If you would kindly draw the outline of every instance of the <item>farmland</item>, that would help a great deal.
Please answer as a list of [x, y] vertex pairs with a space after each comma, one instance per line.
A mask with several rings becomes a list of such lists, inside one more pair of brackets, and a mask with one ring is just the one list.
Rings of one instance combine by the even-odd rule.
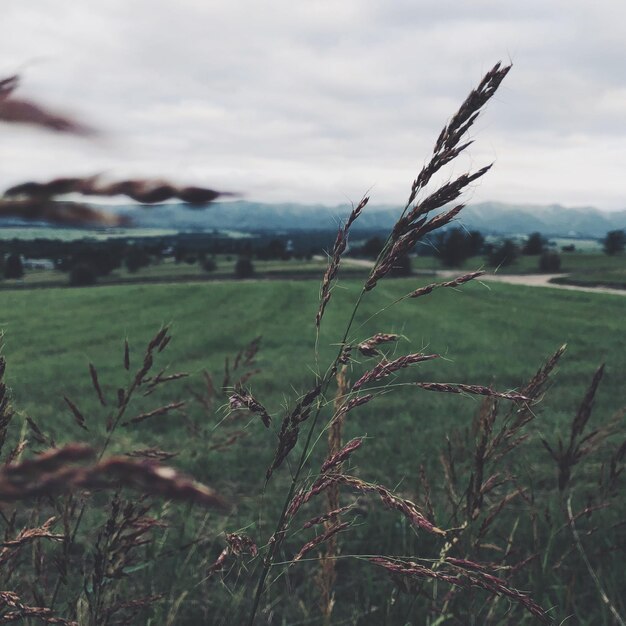
[[[255, 383], [262, 391], [274, 392], [278, 372], [285, 390], [303, 388], [309, 381], [308, 363], [313, 353], [313, 322], [318, 286], [316, 281], [293, 281], [263, 282], [254, 281], [193, 284], [144, 285], [6, 292], [2, 293], [3, 326], [10, 377], [18, 405], [56, 427], [59, 411], [44, 408], [63, 393], [84, 395], [90, 384], [85, 368], [88, 360], [115, 371], [124, 336], [139, 347], [163, 323], [172, 323], [174, 338], [167, 358], [176, 368], [198, 373], [203, 368], [220, 373], [225, 359], [256, 335], [263, 335], [262, 370]], [[555, 390], [558, 405], [570, 392], [575, 403], [579, 385], [589, 371], [590, 365], [605, 360], [617, 372], [626, 365], [619, 341], [624, 303], [619, 297], [537, 290], [490, 284], [464, 286], [462, 293], [439, 293], [425, 300], [404, 302], [368, 322], [359, 332], [362, 339], [380, 330], [405, 334], [410, 341], [406, 349], [424, 347], [447, 356], [445, 361], [428, 366], [429, 373], [440, 378], [477, 383], [493, 381], [500, 386], [517, 387], [539, 362], [562, 343], [569, 343], [568, 355]], [[388, 280], [365, 302], [364, 319], [424, 279]], [[344, 316], [358, 285], [347, 280], [338, 288], [327, 326], [336, 327]], [[606, 394], [618, 401], [618, 379], [612, 390], [608, 378]], [[321, 345], [335, 343], [338, 337], [323, 336]], [[65, 372], [63, 387], [59, 388], [58, 370]]]
[[[117, 388], [127, 384], [129, 375], [122, 366], [123, 342], [128, 337], [133, 367], [141, 361], [144, 345], [162, 324], [170, 324], [173, 340], [158, 360], [159, 366], [191, 374], [132, 406], [136, 412], [149, 410], [161, 402], [185, 400], [187, 407], [117, 432], [111, 449], [120, 452], [152, 446], [179, 453], [171, 462], [221, 491], [237, 506], [228, 517], [212, 519], [204, 558], [218, 555], [220, 531], [248, 526], [261, 510], [271, 519], [278, 507], [288, 472], [282, 467], [267, 492], [263, 490], [263, 476], [274, 455], [275, 435], [264, 430], [256, 418], [238, 422], [236, 429], [227, 418], [227, 396], [220, 393], [226, 357], [232, 369], [235, 353], [256, 336], [263, 336], [255, 367], [260, 370], [248, 384], [273, 417], [276, 430], [287, 405], [312, 386], [315, 371], [313, 322], [319, 294], [317, 280], [254, 281], [235, 281], [3, 291], [0, 296], [8, 379], [21, 420], [29, 416], [57, 443], [73, 440], [104, 441], [105, 425]], [[502, 284], [468, 284], [460, 290], [444, 290], [417, 300], [407, 300], [385, 310], [388, 304], [425, 281], [416, 279], [384, 280], [364, 301], [352, 333], [357, 341], [382, 331], [400, 334], [403, 338], [389, 355], [426, 351], [443, 357], [415, 367], [395, 380], [395, 384], [419, 380], [491, 385], [504, 391], [520, 387], [563, 342], [569, 346], [544, 400], [535, 409], [538, 418], [531, 424], [529, 444], [517, 462], [550, 479], [550, 459], [538, 440], [541, 436], [553, 442], [558, 433], [566, 432], [596, 366], [606, 361], [606, 373], [597, 397], [592, 422], [598, 426], [625, 404], [622, 385], [626, 354], [622, 340], [624, 301], [621, 297], [507, 286]], [[454, 432], [466, 432], [481, 403], [475, 397], [432, 393], [408, 385], [384, 394], [351, 415], [345, 426], [345, 440], [358, 435], [368, 436], [350, 470], [365, 479], [415, 494], [421, 464], [433, 476], [441, 471], [438, 455]], [[403, 553], [417, 549], [414, 536], [382, 515], [371, 512], [367, 527], [358, 525], [347, 544], [353, 553], [364, 553], [374, 540], [377, 553]], [[322, 370], [332, 358], [359, 286], [358, 281], [346, 280], [338, 284], [322, 326], [319, 361]], [[383, 601], [369, 569], [363, 578], [338, 578], [338, 614], [344, 619], [360, 605], [362, 623], [370, 623], [363, 616]], [[234, 620], [232, 610], [245, 611], [246, 602], [227, 601], [220, 590], [205, 583], [199, 589], [215, 599], [207, 604], [223, 621]], [[73, 398], [86, 418], [89, 434], [77, 428], [62, 396]], [[211, 409], [196, 400], [205, 390], [204, 370], [211, 373], [217, 392]], [[188, 561], [173, 561], [180, 580], [171, 584], [187, 588], [198, 574], [187, 569]], [[91, 385], [88, 364], [95, 364], [108, 407], [101, 407]], [[296, 595], [309, 607], [314, 590], [300, 587], [295, 573]], [[369, 366], [364, 358], [356, 358], [349, 376], [354, 380]], [[547, 592], [536, 599], [549, 603], [566, 602], [558, 593]], [[181, 613], [193, 624], [197, 610], [193, 602]], [[289, 604], [291, 615], [303, 620], [308, 612]], [[156, 564], [145, 572], [152, 582], [160, 577]], [[234, 445], [220, 446], [232, 433], [240, 433]], [[617, 571], [607, 574], [611, 585], [620, 585]], [[315, 458], [322, 459], [324, 444], [315, 450]], [[251, 535], [268, 531], [253, 525]], [[403, 601], [403, 612], [413, 610]]]

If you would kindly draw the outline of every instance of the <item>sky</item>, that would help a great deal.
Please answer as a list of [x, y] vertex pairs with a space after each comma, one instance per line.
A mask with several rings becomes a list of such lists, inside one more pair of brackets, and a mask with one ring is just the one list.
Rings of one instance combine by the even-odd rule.
[[22, 181], [100, 173], [110, 180], [139, 176], [167, 178], [178, 184], [195, 184], [237, 193], [251, 201], [338, 204], [357, 201], [367, 192], [375, 204], [403, 203], [418, 169], [428, 158], [441, 127], [495, 61], [512, 62], [514, 67], [470, 134], [475, 144], [446, 177], [495, 161], [495, 168], [470, 191], [468, 200], [595, 207], [608, 210], [626, 209], [626, 3], [622, 0], [525, 0], [423, 0], [229, 0], [179, 0], [170, 3], [157, 0], [4, 0], [0, 28], [0, 77], [20, 73], [19, 95], [71, 114], [101, 130], [98, 138], [71, 137], [0, 123], [0, 190]]

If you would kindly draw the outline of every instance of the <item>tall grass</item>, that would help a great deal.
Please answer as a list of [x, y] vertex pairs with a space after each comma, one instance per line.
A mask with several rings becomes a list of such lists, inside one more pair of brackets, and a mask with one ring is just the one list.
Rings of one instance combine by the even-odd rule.
[[[383, 311], [367, 308], [368, 299], [421, 238], [449, 224], [464, 209], [462, 204], [450, 207], [490, 165], [435, 186], [433, 179], [471, 144], [466, 135], [511, 68], [495, 65], [441, 131], [432, 154], [411, 185], [407, 201], [345, 319], [326, 327], [352, 225], [368, 206], [364, 197], [340, 228], [321, 283], [318, 306], [308, 329], [317, 336], [310, 364], [301, 364], [311, 383], [293, 396], [286, 388], [282, 410], [255, 394], [253, 385], [261, 343], [257, 337], [225, 361], [221, 374], [203, 372], [201, 384], [162, 364], [171, 339], [167, 325], [159, 330], [137, 356], [131, 341], [121, 342], [117, 375], [108, 369], [105, 383], [98, 364], [89, 364], [88, 374], [97, 410], [84, 411], [85, 398], [66, 397], [67, 414], [88, 444], [57, 442], [45, 426], [28, 415], [17, 432], [8, 430], [16, 421], [5, 386], [0, 384], [0, 442], [10, 448], [0, 473], [0, 496], [4, 538], [1, 554], [4, 593], [0, 591], [0, 620], [70, 624], [228, 624], [249, 623], [460, 624], [559, 623], [574, 614], [579, 623], [622, 623], [625, 612], [619, 589], [625, 583], [619, 550], [624, 543], [623, 467], [626, 454], [622, 414], [596, 425], [591, 414], [605, 368], [598, 367], [564, 433], [538, 436], [533, 430], [537, 413], [565, 347], [558, 348], [521, 388], [496, 390], [491, 385], [429, 380], [441, 356], [425, 348], [401, 354], [402, 337], [383, 328], [366, 337], [363, 328], [381, 320]], [[346, 440], [362, 407], [377, 411], [389, 444], [401, 435], [388, 412], [389, 395], [403, 391], [481, 398], [474, 422], [450, 432], [441, 446], [432, 442], [433, 458], [420, 459], [419, 470], [404, 485], [382, 485], [375, 465], [356, 465], [368, 442], [366, 432]], [[253, 440], [256, 447], [273, 449], [269, 465], [261, 466], [264, 455], [252, 453], [235, 477], [221, 476], [219, 492], [172, 468], [178, 457], [195, 456], [197, 473], [220, 464], [219, 456]], [[121, 191], [79, 178], [15, 187], [8, 195], [54, 207], [53, 195], [69, 189], [91, 193]], [[414, 287], [385, 306], [413, 306], [440, 289], [458, 289], [482, 276], [476, 270], [445, 282]], [[181, 429], [173, 450], [155, 444], [165, 419], [175, 416]], [[137, 181], [120, 190], [145, 200], [146, 189]], [[185, 192], [171, 185], [148, 196], [152, 199]], [[7, 98], [14, 85], [0, 82], [0, 98]], [[326, 361], [328, 342], [334, 354]]]

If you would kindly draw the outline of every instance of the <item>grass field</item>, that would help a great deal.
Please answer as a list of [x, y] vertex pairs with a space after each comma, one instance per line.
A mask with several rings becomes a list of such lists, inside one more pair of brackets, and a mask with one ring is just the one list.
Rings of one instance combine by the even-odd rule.
[[[314, 378], [314, 319], [319, 289], [317, 281], [287, 280], [267, 282], [252, 281], [49, 289], [0, 292], [8, 382], [22, 417], [30, 416], [57, 442], [86, 439], [103, 441], [109, 408], [100, 406], [91, 387], [88, 364], [95, 363], [108, 405], [113, 405], [116, 389], [128, 382], [129, 375], [122, 367], [123, 340], [129, 337], [133, 366], [140, 362], [144, 345], [162, 324], [171, 324], [174, 338], [158, 362], [170, 372], [187, 371], [191, 377], [172, 383], [168, 391], [141, 399], [134, 411], [150, 410], [162, 401], [185, 400], [205, 389], [201, 371], [208, 370], [219, 388], [226, 360], [257, 335], [264, 336], [257, 364], [260, 370], [249, 385], [278, 423], [287, 405], [312, 386]], [[548, 456], [538, 440], [540, 435], [552, 441], [569, 426], [597, 364], [606, 361], [607, 371], [596, 400], [592, 424], [599, 424], [624, 405], [623, 375], [626, 369], [623, 335], [624, 299], [619, 297], [492, 284], [468, 284], [459, 293], [448, 289], [383, 311], [386, 305], [424, 281], [405, 279], [384, 281], [366, 298], [352, 338], [362, 340], [379, 331], [399, 333], [407, 338], [396, 347], [399, 354], [424, 350], [444, 357], [407, 371], [395, 382], [434, 381], [492, 385], [501, 390], [519, 388], [557, 347], [566, 342], [569, 347], [531, 430], [531, 447], [517, 461], [531, 474], [551, 476]], [[225, 450], [210, 450], [234, 431], [225, 411], [226, 396], [219, 396], [211, 413], [191, 399], [184, 413], [174, 412], [120, 431], [112, 448], [119, 451], [154, 446], [180, 453], [172, 462], [223, 492], [237, 507], [227, 518], [210, 518], [211, 538], [203, 549], [214, 559], [221, 549], [219, 531], [244, 528], [253, 535], [267, 535], [268, 529], [261, 520], [276, 514], [289, 472], [283, 466], [268, 491], [263, 494], [263, 475], [274, 454], [275, 435], [261, 428], [257, 417], [237, 423], [243, 438]], [[351, 471], [364, 479], [416, 494], [420, 464], [432, 476], [442, 473], [438, 455], [446, 446], [446, 438], [467, 431], [481, 403], [475, 397], [430, 393], [407, 385], [379, 398], [350, 415], [344, 438], [367, 434], [367, 440], [356, 456]], [[393, 594], [385, 578], [358, 564], [339, 571], [336, 619], [357, 624], [397, 623], [400, 614], [410, 616], [422, 606]], [[403, 523], [370, 510], [345, 545], [345, 553], [420, 553], [420, 541]], [[168, 559], [168, 571], [175, 572], [170, 598], [184, 591], [201, 594], [216, 623], [238, 623], [237, 611], [249, 606], [242, 596], [227, 597], [221, 585], [191, 583], [202, 574], [191, 570], [188, 559]], [[349, 279], [338, 284], [326, 315], [320, 342], [320, 364], [329, 363], [359, 285]], [[589, 610], [567, 595], [545, 569], [533, 574], [545, 583], [536, 600], [559, 607], [561, 618], [576, 608], [581, 624], [610, 624], [610, 616], [597, 600]], [[301, 604], [290, 605], [288, 623], [315, 623], [315, 590], [303, 584], [302, 572], [295, 567], [286, 590], [277, 583], [269, 596], [279, 605], [295, 594]], [[88, 436], [75, 425], [62, 396], [73, 398], [87, 418]], [[199, 623], [198, 598], [181, 609], [180, 623]], [[605, 571], [613, 598], [623, 581], [623, 573]], [[368, 365], [355, 363], [350, 377], [355, 380]], [[145, 575], [163, 577], [162, 566], [156, 563]], [[384, 607], [387, 617], [382, 622], [378, 607]], [[323, 444], [313, 457], [323, 458]]]
[[609, 257], [605, 255], [584, 255], [590, 257], [586, 263], [583, 255], [571, 256], [567, 255], [564, 259], [563, 266], [568, 275], [554, 280], [557, 283], [587, 286], [603, 286], [621, 288], [626, 288], [626, 257], [622, 254]]
[[[119, 367], [118, 355], [124, 336], [139, 346], [162, 323], [173, 323], [174, 337], [168, 358], [176, 367], [197, 373], [203, 368], [220, 372], [225, 358], [255, 336], [263, 335], [263, 372], [255, 383], [272, 394], [279, 372], [283, 389], [302, 389], [311, 378], [307, 367], [313, 353], [313, 313], [316, 307], [317, 287], [316, 281], [242, 282], [125, 286], [1, 293], [2, 321], [11, 383], [19, 405], [31, 413], [36, 413], [52, 426], [59, 422], [60, 393], [84, 395], [90, 384], [84, 373], [89, 359], [103, 368], [102, 378]], [[366, 324], [359, 333], [362, 339], [380, 330], [405, 334], [410, 340], [405, 349], [425, 347], [447, 357], [427, 370], [439, 378], [475, 383], [492, 381], [505, 388], [519, 385], [548, 354], [566, 341], [570, 348], [555, 391], [557, 405], [579, 386], [594, 365], [606, 359], [610, 370], [624, 371], [626, 358], [616, 337], [620, 337], [625, 303], [618, 297], [518, 288], [499, 284], [467, 285], [461, 293], [439, 293], [420, 301], [405, 301]], [[387, 281], [365, 302], [365, 318], [420, 281], [408, 279]], [[329, 327], [344, 317], [357, 285], [347, 281], [339, 287], [329, 314]], [[619, 404], [618, 381], [608, 377], [606, 394]], [[64, 372], [64, 384], [59, 388], [58, 371]], [[338, 340], [322, 335], [322, 345]], [[578, 398], [574, 393], [566, 409]]]
[[[623, 272], [626, 267], [626, 258], [622, 255], [608, 256], [602, 253], [594, 252], [575, 252], [571, 253], [561, 253], [561, 267], [560, 272], [564, 273], [581, 274], [587, 273], [592, 274], [603, 272]], [[509, 274], [516, 274], [535, 273], [539, 272], [539, 255], [519, 255], [513, 264], [498, 268], [498, 273]], [[436, 270], [445, 268], [436, 257], [416, 257], [411, 264], [414, 269], [427, 269]], [[478, 256], [466, 260], [461, 267], [468, 270], [486, 266], [485, 258]]]
[[[320, 287], [324, 261], [257, 262], [253, 278], [234, 281], [234, 259], [218, 258], [216, 271], [207, 275], [195, 264], [156, 263], [133, 275], [121, 268], [88, 288], [66, 288], [69, 276], [51, 270], [0, 283], [3, 356], [0, 361], [0, 585], [0, 621], [90, 626], [223, 625], [482, 626], [578, 623], [582, 626], [624, 624], [626, 520], [623, 374], [626, 368], [623, 334], [624, 299], [615, 296], [468, 282], [467, 276], [406, 294], [425, 284], [435, 260], [416, 258], [413, 279], [389, 280], [418, 241], [452, 222], [464, 205], [450, 206], [491, 167], [445, 178], [443, 170], [472, 143], [460, 143], [511, 67], [496, 63], [439, 133], [432, 155], [412, 183], [409, 199], [362, 288], [365, 264], [337, 273], [351, 227], [369, 200], [364, 197], [340, 228]], [[109, 197], [122, 193], [140, 203], [174, 199], [206, 204], [223, 193], [143, 178], [110, 185], [92, 177], [19, 185], [2, 198], [4, 213], [61, 222], [111, 219], [81, 207], [53, 201], [67, 192]], [[0, 82], [0, 97], [7, 121], [29, 122], [77, 133], [81, 126], [27, 100], [10, 102], [18, 76]], [[95, 272], [111, 269], [103, 250], [80, 245], [61, 264], [72, 268], [73, 282], [94, 283]], [[622, 276], [621, 260], [592, 254], [567, 256], [563, 272]], [[5, 272], [20, 275], [18, 253], [40, 246], [11, 244]], [[522, 258], [501, 273], [536, 273], [538, 258]], [[485, 260], [476, 258], [465, 263], [466, 271], [484, 267]], [[128, 250], [127, 262], [145, 255]]]

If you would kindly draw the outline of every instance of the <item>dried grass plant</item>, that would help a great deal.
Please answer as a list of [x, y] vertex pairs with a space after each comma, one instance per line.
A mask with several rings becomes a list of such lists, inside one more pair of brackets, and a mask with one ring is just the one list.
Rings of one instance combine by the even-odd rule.
[[[317, 339], [313, 362], [318, 366], [307, 390], [289, 402], [281, 417], [251, 391], [261, 339], [257, 337], [225, 363], [221, 385], [206, 371], [200, 388], [183, 372], [170, 373], [156, 366], [171, 337], [165, 326], [148, 342], [137, 363], [126, 340], [120, 361], [125, 383], [113, 393], [93, 363], [87, 372], [103, 416], [83, 413], [81, 398], [65, 398], [69, 415], [89, 443], [65, 443], [59, 448], [45, 428], [29, 417], [0, 469], [0, 515], [5, 526], [0, 558], [3, 568], [0, 597], [0, 621], [100, 625], [154, 623], [148, 615], [159, 615], [158, 623], [305, 623], [292, 616], [304, 614], [309, 623], [376, 623], [471, 624], [556, 623], [576, 602], [565, 596], [563, 607], [544, 606], [546, 581], [567, 580], [566, 569], [582, 557], [596, 594], [617, 624], [623, 624], [624, 604], [597, 572], [598, 555], [589, 555], [589, 542], [602, 536], [605, 553], [624, 538], [623, 508], [615, 504], [621, 492], [626, 444], [619, 442], [623, 415], [590, 430], [593, 403], [604, 372], [598, 368], [564, 439], [543, 438], [546, 460], [555, 470], [532, 479], [524, 469], [524, 451], [538, 443], [530, 431], [551, 376], [566, 347], [562, 347], [518, 391], [498, 391], [489, 386], [415, 380], [415, 370], [439, 356], [421, 351], [398, 355], [400, 336], [382, 331], [363, 338], [357, 325], [363, 301], [424, 236], [448, 225], [464, 208], [458, 197], [491, 169], [489, 165], [433, 186], [433, 177], [469, 147], [468, 132], [511, 68], [497, 64], [488, 72], [441, 131], [432, 154], [411, 185], [409, 195], [336, 340], [336, 357], [322, 369], [318, 349], [321, 329], [336, 286], [351, 227], [367, 207], [367, 196], [354, 208], [337, 235], [320, 288], [319, 307], [312, 323]], [[384, 396], [401, 386], [428, 392], [484, 397], [473, 425], [452, 431], [439, 456], [440, 471], [421, 463], [413, 494], [367, 480], [369, 468], [355, 466], [366, 436], [344, 440], [344, 429], [362, 405], [384, 406]], [[162, 462], [175, 463], [179, 450], [165, 451], [152, 441], [146, 427], [170, 414], [177, 414], [188, 446], [203, 455], [218, 456], [236, 448], [241, 441], [262, 431], [275, 448], [268, 467], [246, 469], [266, 475], [262, 498], [280, 504], [263, 508], [245, 527], [227, 529], [235, 502]], [[144, 204], [174, 198], [204, 206], [222, 193], [145, 180], [106, 184], [95, 178], [65, 178], [15, 186], [0, 200], [0, 214], [60, 222], [108, 224], [112, 218], [88, 206], [57, 203], [56, 196], [71, 192], [94, 196], [124, 194]], [[83, 132], [82, 124], [47, 113], [44, 107], [14, 99], [16, 76], [0, 82], [0, 120], [38, 124], [64, 132]], [[378, 544], [359, 542], [360, 526], [368, 524], [364, 510], [405, 528], [411, 538], [404, 551], [383, 554]], [[376, 597], [387, 596], [385, 603], [350, 620], [350, 611], [339, 606], [339, 592], [366, 569], [377, 581]], [[412, 289], [392, 305], [409, 305], [441, 288], [457, 288], [483, 275], [478, 270], [448, 281]], [[7, 446], [9, 428], [15, 420], [5, 384], [0, 382], [0, 451]], [[127, 429], [138, 429], [145, 447], [126, 449]], [[187, 578], [157, 575], [173, 558]], [[597, 481], [575, 480], [578, 468], [586, 463], [597, 473]], [[393, 613], [401, 593], [411, 597], [407, 615]], [[560, 584], [564, 593], [573, 595], [580, 585], [572, 581]], [[173, 388], [175, 397], [164, 400], [163, 390]], [[0, 358], [0, 381], [6, 365]]]

